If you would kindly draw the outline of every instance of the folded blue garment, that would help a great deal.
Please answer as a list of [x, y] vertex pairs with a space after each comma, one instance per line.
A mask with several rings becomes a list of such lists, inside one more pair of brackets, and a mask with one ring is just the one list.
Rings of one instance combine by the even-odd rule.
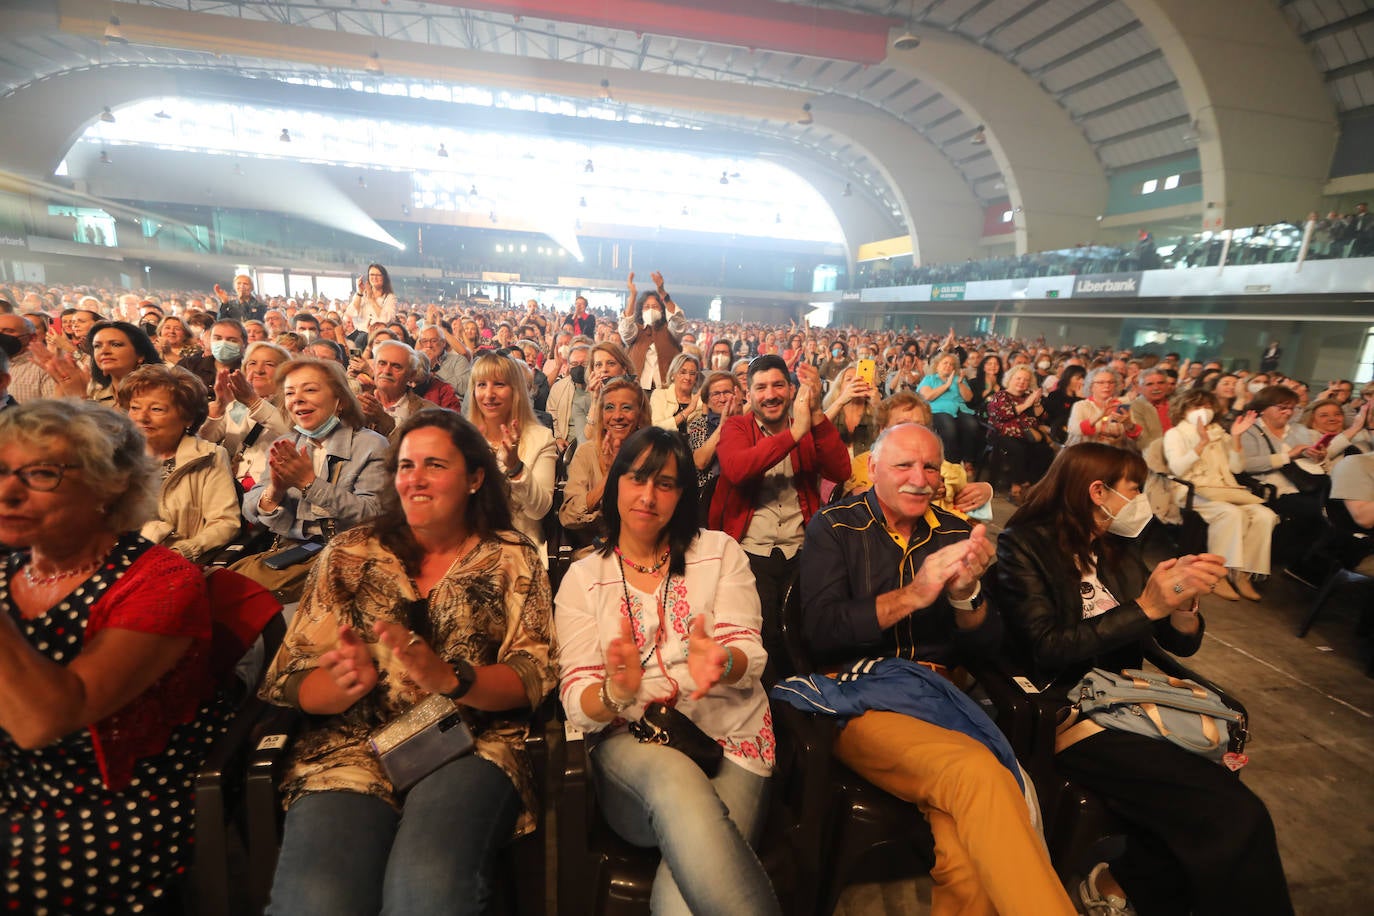
[[862, 659], [835, 677], [816, 674], [786, 678], [773, 687], [769, 695], [807, 712], [832, 716], [846, 721], [870, 710], [881, 710], [905, 714], [937, 726], [962, 733], [982, 743], [1013, 775], [1024, 792], [1021, 770], [1009, 743], [983, 709], [947, 679], [927, 668], [905, 658]]

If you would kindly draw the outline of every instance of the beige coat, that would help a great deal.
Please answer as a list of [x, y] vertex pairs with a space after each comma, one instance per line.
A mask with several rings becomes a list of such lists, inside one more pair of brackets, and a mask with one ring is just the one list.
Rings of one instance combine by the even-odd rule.
[[196, 436], [186, 435], [181, 439], [175, 458], [175, 468], [163, 484], [158, 501], [158, 517], [146, 523], [141, 531], [144, 537], [178, 552], [193, 562], [212, 551], [229, 543], [239, 533], [242, 522], [238, 494], [225, 450]]

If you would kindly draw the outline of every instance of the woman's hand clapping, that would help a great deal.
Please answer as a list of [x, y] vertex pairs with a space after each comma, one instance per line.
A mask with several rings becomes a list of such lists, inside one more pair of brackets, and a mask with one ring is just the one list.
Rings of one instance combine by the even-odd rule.
[[693, 680], [697, 686], [690, 696], [695, 700], [702, 699], [720, 680], [724, 673], [729, 651], [720, 645], [706, 633], [704, 619], [701, 615], [697, 615], [692, 623], [689, 635], [688, 660], [688, 668]]
[[1176, 612], [1189, 612], [1197, 599], [1210, 591], [1216, 582], [1227, 574], [1223, 557], [1211, 554], [1200, 554], [1165, 560], [1154, 568], [1137, 603], [1150, 620], [1160, 620]]
[[350, 706], [370, 692], [376, 685], [378, 678], [377, 669], [366, 646], [351, 627], [345, 624], [339, 627], [338, 642], [334, 648], [320, 656], [318, 667], [327, 672]]
[[396, 621], [377, 620], [372, 627], [380, 640], [404, 666], [407, 677], [422, 689], [431, 694], [436, 694], [453, 689], [454, 674], [452, 666], [437, 655], [427, 642]]
[[635, 641], [629, 618], [624, 616], [621, 621], [621, 633], [606, 646], [606, 663], [607, 689], [612, 699], [621, 702], [631, 701], [638, 693], [643, 677], [643, 670], [640, 664], [637, 645]]

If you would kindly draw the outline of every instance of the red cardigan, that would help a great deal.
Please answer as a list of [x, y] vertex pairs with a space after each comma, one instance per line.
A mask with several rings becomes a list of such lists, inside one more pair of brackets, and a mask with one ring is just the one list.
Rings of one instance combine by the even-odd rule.
[[744, 538], [754, 513], [754, 486], [769, 469], [791, 452], [797, 493], [805, 525], [821, 506], [819, 486], [821, 476], [838, 483], [848, 479], [851, 471], [850, 455], [836, 428], [828, 418], [824, 418], [799, 440], [794, 439], [790, 426], [776, 435], [766, 435], [752, 413], [727, 418], [722, 424], [716, 453], [720, 466], [720, 473], [708, 515], [708, 528], [725, 531], [738, 542]]

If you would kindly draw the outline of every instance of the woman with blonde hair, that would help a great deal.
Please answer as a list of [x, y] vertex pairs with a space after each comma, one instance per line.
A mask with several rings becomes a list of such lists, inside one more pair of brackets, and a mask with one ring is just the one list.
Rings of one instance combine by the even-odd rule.
[[698, 357], [684, 351], [677, 354], [669, 365], [668, 373], [669, 385], [657, 387], [650, 398], [650, 404], [653, 424], [666, 429], [674, 429], [685, 434], [688, 422], [701, 410], [700, 401], [696, 396], [697, 386], [701, 376], [701, 363]]
[[625, 440], [636, 431], [650, 425], [649, 399], [637, 382], [625, 377], [611, 379], [602, 387], [594, 412], [596, 416], [591, 437], [577, 449], [569, 466], [563, 501], [559, 510], [559, 520], [568, 531], [582, 534], [577, 540], [590, 544], [589, 534], [602, 535], [602, 499], [607, 480], [607, 473]]
[[555, 478], [556, 448], [552, 432], [538, 422], [533, 411], [528, 380], [520, 364], [510, 358], [494, 353], [484, 353], [476, 359], [472, 367], [463, 413], [482, 433], [495, 454], [497, 463], [509, 486], [511, 507], [515, 528], [531, 540], [546, 559], [542, 520], [552, 507]]

